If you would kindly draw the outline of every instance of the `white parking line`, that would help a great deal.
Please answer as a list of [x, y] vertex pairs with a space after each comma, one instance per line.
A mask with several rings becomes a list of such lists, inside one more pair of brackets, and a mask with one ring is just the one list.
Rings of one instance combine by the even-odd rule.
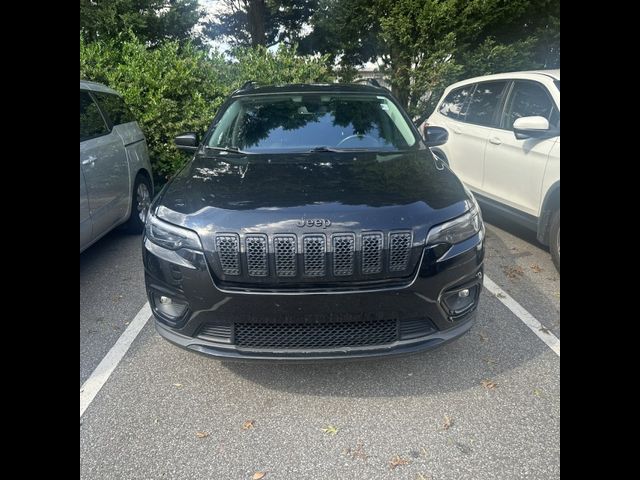
[[80, 418], [120, 362], [139, 333], [145, 325], [152, 314], [148, 301], [136, 315], [129, 325], [89, 377], [80, 388]]
[[517, 302], [496, 284], [485, 275], [484, 280], [484, 286], [528, 327], [546, 344], [560, 357], [560, 340], [552, 333], [547, 329], [534, 317]]

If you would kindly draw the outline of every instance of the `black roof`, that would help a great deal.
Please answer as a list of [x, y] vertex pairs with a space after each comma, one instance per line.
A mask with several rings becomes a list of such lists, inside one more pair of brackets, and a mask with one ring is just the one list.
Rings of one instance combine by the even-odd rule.
[[247, 82], [244, 86], [234, 92], [232, 96], [256, 95], [260, 94], [281, 93], [339, 92], [346, 93], [361, 93], [384, 94], [389, 94], [388, 90], [382, 87], [377, 87], [370, 84], [353, 84], [341, 83], [319, 84], [294, 84], [263, 86], [258, 86], [252, 82]]

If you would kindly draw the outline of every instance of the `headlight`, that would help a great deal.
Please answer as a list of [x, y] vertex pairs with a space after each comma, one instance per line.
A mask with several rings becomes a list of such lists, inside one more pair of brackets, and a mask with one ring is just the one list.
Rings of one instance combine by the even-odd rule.
[[432, 228], [429, 232], [427, 239], [427, 245], [429, 246], [443, 243], [452, 244], [459, 243], [477, 234], [482, 229], [482, 218], [477, 204], [473, 198], [473, 204], [470, 210], [462, 216], [450, 221]]
[[171, 250], [177, 250], [183, 248], [187, 248], [202, 251], [202, 246], [197, 234], [190, 230], [167, 223], [150, 214], [146, 223], [146, 235], [149, 240], [158, 245]]

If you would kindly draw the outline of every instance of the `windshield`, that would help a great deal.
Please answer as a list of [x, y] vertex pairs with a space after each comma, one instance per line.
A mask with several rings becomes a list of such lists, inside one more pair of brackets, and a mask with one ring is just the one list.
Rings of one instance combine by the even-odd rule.
[[244, 152], [263, 153], [307, 152], [315, 149], [348, 150], [376, 150], [393, 151], [406, 149], [415, 145], [417, 141], [410, 126], [397, 106], [387, 97], [371, 95], [319, 94], [285, 94], [281, 95], [260, 95], [243, 97], [236, 100], [227, 108], [206, 144], [209, 147], [238, 149]]

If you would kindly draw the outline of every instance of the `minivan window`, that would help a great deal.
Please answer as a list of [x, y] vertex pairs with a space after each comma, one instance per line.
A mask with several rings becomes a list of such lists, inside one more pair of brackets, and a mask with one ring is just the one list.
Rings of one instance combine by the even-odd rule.
[[445, 116], [464, 121], [464, 109], [466, 106], [467, 101], [473, 91], [474, 84], [472, 84], [452, 90], [442, 102], [439, 108], [439, 113]]
[[541, 116], [548, 119], [552, 128], [559, 128], [559, 113], [550, 95], [542, 85], [536, 82], [530, 81], [515, 81], [515, 82], [506, 106], [503, 117], [502, 124], [504, 128], [511, 130], [516, 119], [531, 116]]
[[87, 91], [80, 90], [80, 141], [82, 141], [109, 133], [109, 130], [97, 106]]
[[493, 126], [497, 124], [495, 114], [501, 103], [504, 94], [507, 81], [491, 81], [489, 82], [483, 82], [478, 84], [470, 100], [467, 108], [465, 121], [485, 126]]
[[106, 114], [113, 125], [118, 125], [134, 121], [137, 121], [121, 97], [117, 95], [103, 92], [94, 92], [93, 94], [99, 103], [101, 108]]
[[238, 98], [226, 109], [206, 143], [208, 147], [233, 148], [252, 153], [264, 153], [307, 152], [313, 149], [325, 147], [342, 150], [377, 150], [392, 151], [404, 149], [417, 145], [417, 139], [410, 125], [396, 105], [386, 96], [347, 94], [306, 94], [254, 95]]

